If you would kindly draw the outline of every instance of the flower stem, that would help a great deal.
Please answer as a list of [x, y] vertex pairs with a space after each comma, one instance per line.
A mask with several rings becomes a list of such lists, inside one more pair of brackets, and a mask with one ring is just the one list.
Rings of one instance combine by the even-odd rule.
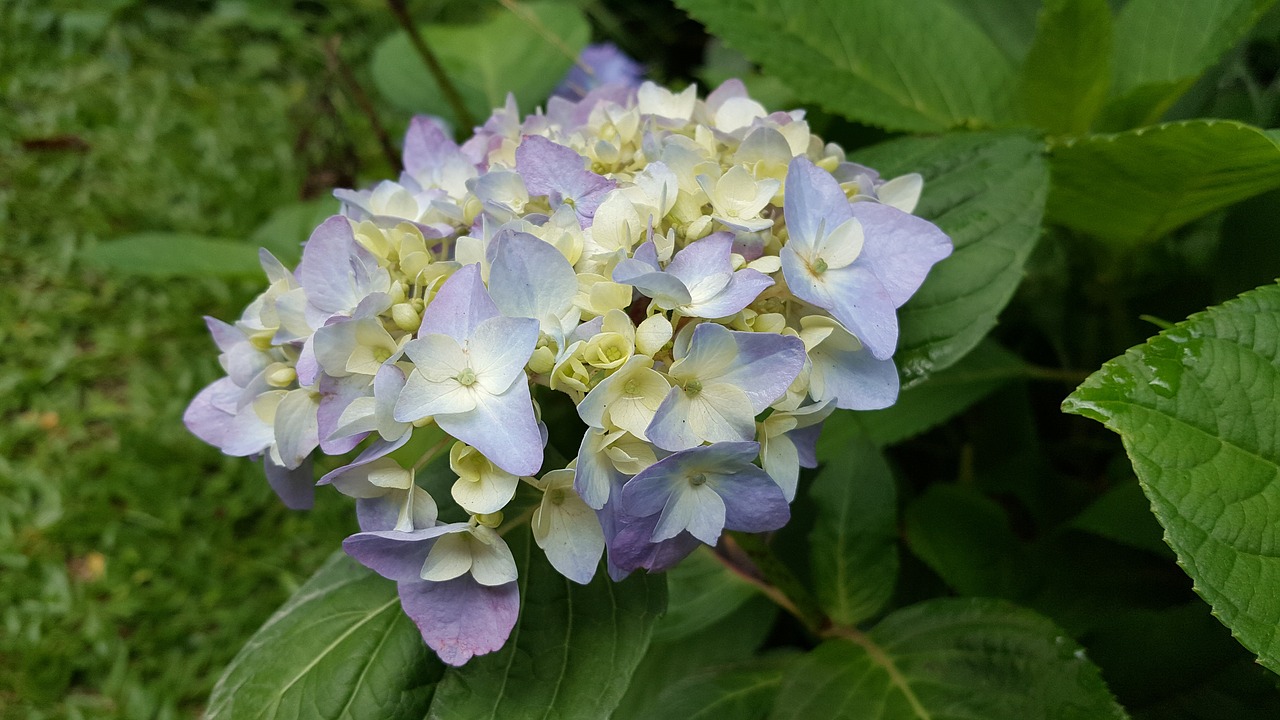
[[775, 554], [761, 535], [736, 532], [725, 534], [714, 555], [731, 569], [761, 589], [767, 597], [801, 621], [811, 633], [822, 636], [832, 623], [813, 596], [789, 568]]
[[457, 88], [450, 79], [434, 53], [426, 42], [425, 38], [413, 22], [408, 12], [405, 0], [387, 0], [388, 6], [398, 22], [406, 32], [411, 43], [436, 81], [454, 113], [458, 129], [472, 128], [476, 124]]
[[414, 465], [411, 470], [415, 473], [420, 470], [433, 460], [438, 453], [446, 447], [456, 441], [452, 436], [445, 435], [442, 439], [428, 448]]
[[402, 169], [400, 157], [385, 127], [381, 122], [368, 95], [358, 81], [348, 65], [343, 60], [340, 53], [341, 38], [335, 35], [323, 44], [323, 48], [330, 72], [340, 79], [358, 107], [368, 120], [381, 149], [390, 166], [397, 172]]

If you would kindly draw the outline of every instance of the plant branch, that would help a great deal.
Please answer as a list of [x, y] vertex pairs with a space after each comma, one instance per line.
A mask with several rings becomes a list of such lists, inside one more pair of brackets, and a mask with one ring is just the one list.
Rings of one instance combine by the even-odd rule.
[[813, 634], [821, 636], [824, 630], [832, 624], [816, 600], [789, 568], [774, 554], [763, 537], [755, 534], [733, 532], [725, 535], [714, 553], [726, 566], [762, 590], [766, 596], [795, 617]]
[[467, 130], [475, 126], [475, 120], [467, 108], [465, 102], [457, 88], [450, 79], [434, 53], [427, 44], [424, 36], [414, 24], [408, 12], [405, 0], [387, 0], [388, 6], [398, 22], [406, 32], [411, 43], [436, 81], [455, 115], [459, 129]]
[[324, 44], [323, 48], [330, 72], [336, 75], [345, 86], [358, 107], [368, 120], [384, 155], [395, 172], [402, 169], [400, 157], [386, 129], [382, 124], [370, 99], [347, 64], [342, 59], [340, 53], [341, 37], [334, 35]]

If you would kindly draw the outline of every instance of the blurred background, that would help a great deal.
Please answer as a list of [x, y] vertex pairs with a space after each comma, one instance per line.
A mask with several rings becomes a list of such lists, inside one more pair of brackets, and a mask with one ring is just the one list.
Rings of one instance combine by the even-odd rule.
[[[385, 1], [96, 1], [0, 0], [0, 718], [196, 718], [218, 674], [247, 638], [356, 526], [344, 497], [320, 492], [315, 511], [291, 514], [280, 505], [251, 461], [224, 457], [185, 432], [180, 416], [190, 397], [220, 373], [201, 315], [232, 319], [262, 286], [254, 253], [263, 244], [292, 264], [311, 226], [337, 209], [329, 191], [394, 176], [400, 136], [414, 110], [447, 114]], [[482, 119], [512, 86], [524, 112], [543, 102], [587, 39], [614, 41], [664, 82], [712, 85], [730, 76], [745, 76], [754, 95], [772, 108], [794, 104], [784, 84], [762, 75], [667, 2], [498, 3], [431, 1], [407, 3], [414, 21], [425, 24], [496, 23], [471, 34], [433, 37], [447, 67], [457, 69], [471, 113]], [[1272, 191], [1194, 224], [1163, 241], [1151, 256], [1150, 281], [1133, 287], [1133, 306], [1158, 306], [1172, 320], [1271, 279], [1280, 262], [1271, 222], [1280, 197]], [[1280, 126], [1280, 15], [1273, 11], [1169, 112], [1168, 117], [1228, 117], [1265, 127]], [[1073, 274], [1092, 277], [1094, 269], [1073, 267], [1050, 234], [1031, 265], [1029, 284], [1006, 325], [1034, 326], [1071, 320], [1036, 317], [1036, 292], [1064, 294]], [[813, 129], [851, 149], [887, 138], [888, 134], [814, 111]], [[1074, 367], [1092, 367], [1154, 331], [1151, 326], [1122, 319], [1111, 342], [1075, 357]], [[1085, 318], [1106, 315], [1084, 290], [1073, 311]], [[1241, 253], [1256, 260], [1211, 273], [1217, 258]]]

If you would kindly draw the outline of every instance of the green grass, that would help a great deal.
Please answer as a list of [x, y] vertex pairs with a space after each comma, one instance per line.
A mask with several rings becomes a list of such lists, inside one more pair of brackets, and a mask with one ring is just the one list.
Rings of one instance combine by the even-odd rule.
[[355, 526], [350, 506], [335, 494], [321, 493], [316, 511], [291, 514], [276, 501], [253, 461], [224, 457], [186, 433], [179, 418], [191, 396], [220, 373], [200, 316], [235, 317], [261, 284], [207, 279], [162, 281], [103, 274], [77, 262], [81, 250], [130, 231], [169, 230], [244, 238], [276, 207], [352, 179], [378, 155], [366, 125], [328, 78], [317, 38], [347, 28], [346, 47], [358, 52], [391, 27], [372, 1], [333, 17], [314, 11], [265, 10], [247, 3], [219, 2], [197, 13], [181, 3], [102, 3], [0, 2], [0, 718], [195, 718], [220, 670], [244, 641]]

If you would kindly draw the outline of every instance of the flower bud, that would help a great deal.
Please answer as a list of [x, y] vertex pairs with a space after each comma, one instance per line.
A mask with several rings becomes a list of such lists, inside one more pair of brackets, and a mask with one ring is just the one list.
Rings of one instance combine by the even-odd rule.
[[281, 388], [287, 387], [297, 380], [297, 375], [296, 370], [292, 367], [283, 363], [274, 363], [267, 369], [265, 377], [268, 384], [274, 387]]
[[419, 312], [410, 302], [402, 302], [392, 306], [391, 311], [393, 321], [397, 327], [406, 332], [415, 332], [421, 324], [421, 317]]

